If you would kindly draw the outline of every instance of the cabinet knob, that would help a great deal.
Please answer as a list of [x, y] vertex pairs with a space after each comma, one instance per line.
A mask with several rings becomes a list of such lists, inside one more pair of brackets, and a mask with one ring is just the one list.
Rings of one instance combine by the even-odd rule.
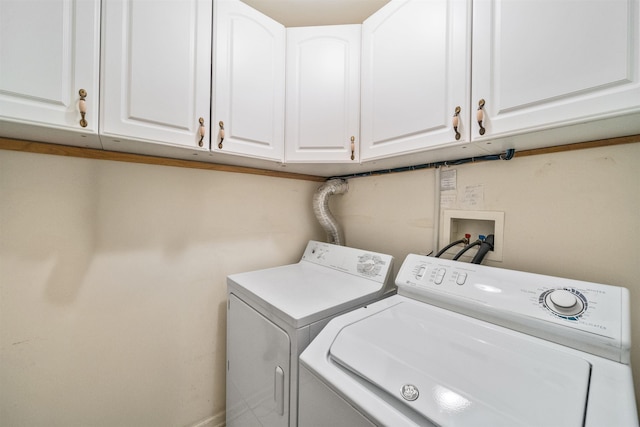
[[81, 127], [87, 127], [88, 123], [86, 119], [85, 120], [86, 112], [86, 103], [85, 99], [87, 95], [87, 93], [85, 89], [80, 89], [79, 92], [80, 98], [78, 106], [80, 114], [81, 114], [81, 119], [79, 123]]
[[351, 136], [350, 141], [351, 141], [350, 145], [351, 151], [351, 160], [355, 160], [355, 137], [353, 136]]
[[199, 128], [199, 132], [200, 138], [198, 144], [201, 147], [203, 147], [203, 139], [205, 135], [204, 117], [200, 117], [199, 120], [200, 125]]
[[461, 135], [458, 130], [459, 122], [459, 116], [461, 111], [461, 107], [457, 106], [455, 109], [452, 123], [454, 132], [455, 132], [455, 139], [458, 140], [460, 139]]
[[219, 123], [220, 132], [219, 130], [220, 141], [218, 145], [218, 148], [221, 149], [223, 148], [223, 143], [225, 135], [224, 127], [224, 123], [225, 122], [221, 121]]
[[483, 108], [485, 104], [485, 100], [481, 98], [478, 104], [477, 116], [477, 120], [480, 128], [479, 129], [479, 134], [484, 136], [485, 132], [485, 128], [483, 125], [484, 116], [484, 112]]

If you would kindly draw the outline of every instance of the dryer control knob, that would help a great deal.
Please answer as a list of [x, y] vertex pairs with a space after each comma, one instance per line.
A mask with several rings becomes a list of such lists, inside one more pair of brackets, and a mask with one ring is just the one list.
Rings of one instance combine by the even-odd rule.
[[557, 289], [550, 293], [549, 297], [552, 303], [557, 307], [564, 309], [569, 309], [575, 306], [578, 302], [577, 297], [572, 293], [566, 290], [561, 289]]

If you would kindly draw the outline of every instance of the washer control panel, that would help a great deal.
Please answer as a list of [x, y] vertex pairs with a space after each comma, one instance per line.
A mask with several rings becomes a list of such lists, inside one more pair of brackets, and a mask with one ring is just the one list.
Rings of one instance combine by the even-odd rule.
[[381, 283], [385, 283], [391, 274], [393, 262], [393, 257], [389, 255], [348, 247], [315, 241], [310, 241], [307, 246], [301, 260], [372, 280]]
[[[497, 268], [437, 258], [410, 254], [403, 264], [396, 279], [399, 294], [530, 334], [615, 359], [625, 359], [617, 353], [628, 353], [630, 344], [628, 289], [619, 287]], [[602, 348], [596, 351], [593, 347]]]

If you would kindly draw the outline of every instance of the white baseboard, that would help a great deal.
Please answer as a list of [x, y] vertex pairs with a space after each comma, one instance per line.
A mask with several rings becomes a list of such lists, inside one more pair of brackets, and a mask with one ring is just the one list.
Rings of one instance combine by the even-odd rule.
[[226, 416], [224, 411], [220, 413], [213, 416], [200, 421], [192, 425], [191, 427], [225, 427], [226, 423]]

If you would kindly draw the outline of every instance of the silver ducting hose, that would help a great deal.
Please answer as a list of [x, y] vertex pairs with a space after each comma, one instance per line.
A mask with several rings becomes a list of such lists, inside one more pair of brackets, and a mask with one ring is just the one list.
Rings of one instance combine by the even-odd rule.
[[328, 243], [345, 246], [344, 237], [341, 228], [329, 210], [329, 196], [336, 194], [342, 194], [348, 191], [348, 186], [347, 181], [340, 179], [333, 179], [328, 181], [321, 185], [313, 196], [313, 210], [320, 224], [327, 233]]

